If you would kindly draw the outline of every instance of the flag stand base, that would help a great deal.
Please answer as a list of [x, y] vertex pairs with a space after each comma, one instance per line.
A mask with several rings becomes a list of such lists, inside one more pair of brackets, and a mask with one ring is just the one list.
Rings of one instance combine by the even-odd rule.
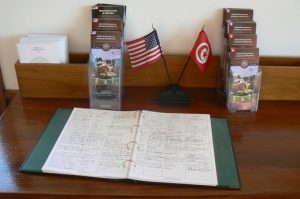
[[182, 90], [178, 84], [170, 84], [166, 89], [162, 91], [159, 97], [159, 99], [160, 105], [165, 106], [189, 106], [191, 102], [191, 100], [187, 93]]

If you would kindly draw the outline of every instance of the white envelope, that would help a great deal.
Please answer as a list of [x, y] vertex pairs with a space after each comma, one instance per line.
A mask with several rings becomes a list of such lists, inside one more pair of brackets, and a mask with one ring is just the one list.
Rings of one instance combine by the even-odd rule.
[[67, 35], [38, 35], [30, 34], [25, 36], [20, 39], [20, 43], [16, 45], [17, 47], [20, 63], [69, 63], [68, 52]]

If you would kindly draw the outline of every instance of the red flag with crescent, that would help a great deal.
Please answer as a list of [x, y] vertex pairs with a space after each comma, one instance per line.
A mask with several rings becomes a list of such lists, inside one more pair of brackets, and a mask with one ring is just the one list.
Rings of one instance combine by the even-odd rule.
[[210, 45], [206, 32], [203, 30], [201, 30], [196, 41], [192, 50], [191, 51], [190, 55], [191, 57], [197, 65], [201, 72], [204, 72], [207, 68], [211, 59], [211, 49]]

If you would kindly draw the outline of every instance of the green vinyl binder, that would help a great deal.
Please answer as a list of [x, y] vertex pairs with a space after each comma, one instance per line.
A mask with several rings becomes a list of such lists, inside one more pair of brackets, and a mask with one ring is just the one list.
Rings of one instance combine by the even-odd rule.
[[27, 158], [22, 165], [19, 171], [26, 172], [42, 173], [42, 168], [48, 157], [56, 141], [64, 127], [64, 126], [68, 119], [72, 111], [72, 109], [57, 109], [44, 131], [39, 138], [39, 139], [28, 156]]
[[[218, 183], [218, 187], [240, 188], [240, 182], [235, 158], [228, 127], [227, 120], [222, 118], [211, 118], [213, 137], [215, 157], [217, 173]], [[42, 168], [56, 141], [60, 134], [72, 111], [72, 109], [58, 109], [55, 113], [37, 142], [28, 156], [22, 165], [19, 171], [24, 172], [43, 173]]]

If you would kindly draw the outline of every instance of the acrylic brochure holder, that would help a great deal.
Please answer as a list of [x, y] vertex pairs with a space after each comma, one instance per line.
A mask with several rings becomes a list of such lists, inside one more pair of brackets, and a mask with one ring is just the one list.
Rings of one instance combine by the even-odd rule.
[[121, 5], [98, 4], [92, 7], [92, 21], [91, 44], [89, 67], [89, 78], [90, 108], [115, 110], [121, 110], [122, 85], [123, 77], [123, 70], [124, 26], [126, 7]]
[[262, 70], [259, 68], [257, 73], [252, 76], [250, 76], [242, 78], [238, 75], [235, 73], [230, 73], [228, 80], [227, 102], [227, 107], [230, 112], [234, 112], [238, 111], [249, 110], [252, 112], [256, 112], [258, 110], [259, 96], [261, 84]]
[[223, 25], [221, 33], [221, 37], [223, 37], [224, 41], [222, 45], [223, 51], [220, 57], [220, 65], [218, 69], [217, 91], [218, 93], [226, 103], [227, 109], [232, 112], [248, 110], [253, 111], [258, 111], [258, 106], [262, 72], [259, 65], [259, 49], [257, 46], [256, 23], [253, 19], [253, 9], [227, 8], [223, 8]]
[[[120, 110], [121, 108], [121, 94], [122, 82], [121, 84], [122, 78], [122, 61], [120, 57], [117, 58], [108, 62], [108, 60], [97, 62], [97, 58], [94, 57], [92, 52], [91, 54], [89, 68], [89, 76], [90, 98], [90, 107], [93, 108], [105, 109]], [[108, 75], [101, 73], [103, 68], [107, 68], [111, 67], [116, 72], [112, 72]]]

